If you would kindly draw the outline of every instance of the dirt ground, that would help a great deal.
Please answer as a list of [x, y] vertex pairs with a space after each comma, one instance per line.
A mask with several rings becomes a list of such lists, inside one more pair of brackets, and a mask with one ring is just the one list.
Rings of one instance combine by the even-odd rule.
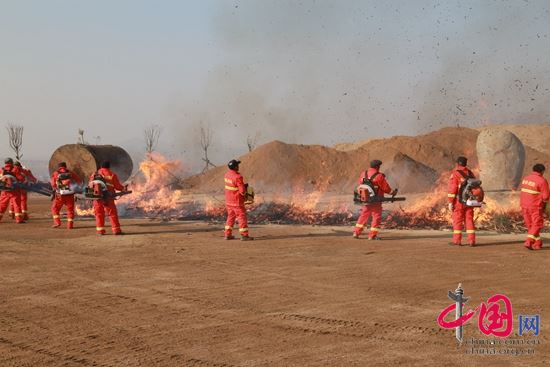
[[[526, 251], [520, 246], [524, 236], [480, 233], [477, 248], [447, 246], [451, 233], [435, 231], [384, 231], [384, 241], [354, 240], [348, 227], [252, 225], [251, 232], [258, 240], [251, 242], [223, 241], [221, 226], [199, 222], [166, 222], [142, 219], [122, 220], [126, 236], [96, 236], [91, 219], [77, 220], [75, 230], [51, 229], [46, 200], [32, 199], [33, 219], [25, 225], [16, 225], [5, 218], [0, 225], [0, 366], [434, 366], [534, 366], [550, 364], [549, 328], [546, 323], [550, 316], [550, 246], [539, 252]], [[475, 307], [496, 293], [503, 293], [512, 300], [515, 321], [512, 339], [537, 340], [533, 355], [511, 356], [466, 355], [468, 345], [458, 347], [452, 330], [439, 329], [436, 319], [441, 310], [450, 304], [446, 291], [454, 290], [459, 282], [463, 283], [466, 296], [471, 297], [467, 307]], [[517, 336], [517, 316], [521, 314], [541, 314], [541, 329], [539, 338]], [[465, 340], [486, 338], [478, 330], [476, 317], [465, 326]]]

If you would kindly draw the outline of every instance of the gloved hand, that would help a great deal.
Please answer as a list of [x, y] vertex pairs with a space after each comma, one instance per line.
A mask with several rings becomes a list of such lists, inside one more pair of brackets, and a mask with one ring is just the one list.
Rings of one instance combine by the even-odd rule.
[[397, 195], [398, 189], [397, 188], [395, 189], [392, 191], [391, 191], [390, 195], [393, 196]]
[[453, 203], [449, 203], [448, 206], [449, 211], [453, 211], [454, 209], [454, 205]]

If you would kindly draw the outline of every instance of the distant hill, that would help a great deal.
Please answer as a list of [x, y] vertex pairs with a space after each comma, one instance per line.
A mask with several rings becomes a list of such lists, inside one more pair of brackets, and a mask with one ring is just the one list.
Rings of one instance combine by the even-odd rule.
[[[350, 193], [356, 185], [360, 173], [367, 168], [370, 160], [379, 159], [383, 161], [382, 170], [387, 176], [390, 183], [404, 193], [429, 192], [439, 177], [453, 168], [456, 157], [463, 155], [469, 158], [469, 165], [475, 169], [478, 165], [475, 145], [480, 130], [460, 127], [450, 127], [419, 136], [399, 136], [383, 139], [371, 139], [364, 142], [344, 145], [339, 145], [335, 148], [317, 145], [308, 145], [288, 144], [278, 141], [268, 143], [241, 157], [241, 171], [246, 180], [255, 188], [265, 193], [280, 193], [320, 191], [336, 193]], [[508, 128], [522, 139], [526, 148], [526, 174], [535, 162], [546, 162], [550, 167], [550, 154], [548, 142], [550, 125], [515, 125]], [[203, 174], [192, 176], [183, 182], [193, 192], [223, 192], [223, 177], [227, 167], [218, 167]]]

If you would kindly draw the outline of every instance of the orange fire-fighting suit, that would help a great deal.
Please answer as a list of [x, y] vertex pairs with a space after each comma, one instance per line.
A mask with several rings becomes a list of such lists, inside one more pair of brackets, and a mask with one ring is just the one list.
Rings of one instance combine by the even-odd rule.
[[[62, 194], [59, 185], [61, 184], [69, 186], [74, 185], [79, 185], [83, 182], [78, 175], [64, 167], [59, 167], [53, 174], [51, 178], [51, 185], [55, 192], [55, 194], [51, 210], [54, 224], [53, 227], [59, 227], [61, 224], [60, 212], [63, 206], [66, 206], [67, 214], [67, 228], [71, 230], [74, 226], [75, 208], [75, 193], [66, 194]], [[70, 178], [62, 181], [70, 181], [61, 183], [60, 178], [60, 174], [68, 174]]]
[[474, 246], [476, 242], [474, 219], [474, 208], [461, 203], [459, 199], [459, 189], [463, 181], [466, 180], [460, 172], [463, 172], [467, 177], [474, 178], [472, 171], [468, 168], [457, 163], [456, 169], [452, 173], [448, 185], [448, 202], [452, 207], [453, 237], [453, 244], [457, 245], [461, 245], [462, 236], [462, 232], [465, 222], [467, 236], [469, 245]]
[[[25, 221], [29, 219], [28, 212], [28, 204], [27, 206], [28, 198], [28, 194], [26, 190], [20, 188], [20, 202], [21, 212]], [[34, 175], [32, 174], [31, 170], [24, 167], [22, 167], [21, 172], [24, 179], [23, 182], [25, 184], [33, 184], [38, 181]], [[9, 213], [14, 215], [13, 205], [10, 205]]]
[[[14, 216], [17, 223], [23, 223], [24, 221], [23, 215], [21, 209], [21, 196], [20, 189], [15, 188], [10, 190], [2, 191], [0, 195], [0, 220], [10, 205], [10, 203], [13, 207]], [[12, 165], [14, 164], [7, 163], [2, 169], [2, 180], [7, 188], [14, 184], [24, 182], [24, 177], [19, 167]]]
[[525, 243], [525, 247], [539, 250], [542, 246], [542, 239], [539, 234], [543, 227], [544, 217], [544, 211], [545, 205], [549, 205], [550, 193], [548, 181], [538, 172], [534, 171], [523, 179], [521, 184], [520, 203], [525, 223], [528, 230], [528, 234]]
[[[93, 205], [96, 222], [96, 229], [97, 233], [102, 235], [105, 234], [105, 213], [109, 217], [113, 234], [117, 235], [122, 233], [121, 231], [117, 208], [113, 197], [108, 197], [103, 199], [94, 200]], [[96, 174], [102, 177], [107, 187], [107, 192], [113, 194], [117, 191], [122, 191], [126, 189], [120, 182], [118, 176], [114, 172], [107, 168], [100, 168], [97, 172], [90, 177], [90, 183], [96, 178]]]
[[239, 223], [239, 231], [241, 236], [245, 237], [249, 236], [247, 217], [246, 211], [244, 203], [245, 199], [246, 189], [242, 175], [234, 170], [230, 170], [224, 175], [225, 187], [225, 196], [227, 215], [227, 219], [224, 233], [226, 238], [232, 236], [232, 231], [236, 218]]
[[[368, 237], [370, 239], [376, 238], [380, 230], [380, 226], [382, 218], [382, 202], [364, 205], [354, 229], [354, 235], [359, 236], [363, 231], [366, 223], [371, 215], [372, 217], [370, 231]], [[382, 197], [386, 194], [390, 194], [392, 190], [386, 179], [384, 174], [380, 172], [378, 168], [370, 168], [365, 172], [363, 172], [359, 179], [359, 184], [362, 184], [364, 178], [372, 178], [372, 183], [379, 188], [376, 195]], [[372, 177], [377, 173], [378, 173], [373, 179]]]

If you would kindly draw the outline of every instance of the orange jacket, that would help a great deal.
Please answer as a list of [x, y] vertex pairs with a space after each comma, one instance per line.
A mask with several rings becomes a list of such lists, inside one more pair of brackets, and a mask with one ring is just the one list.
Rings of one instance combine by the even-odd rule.
[[520, 204], [522, 208], [542, 208], [544, 204], [549, 201], [550, 197], [549, 183], [543, 176], [541, 173], [535, 171], [523, 178], [520, 188]]
[[468, 178], [468, 176], [473, 178], [475, 177], [470, 169], [464, 166], [457, 165], [456, 169], [452, 171], [450, 179], [448, 185], [448, 202], [453, 204], [457, 203], [459, 191], [460, 186], [465, 179], [460, 172], [460, 171], [464, 173]]
[[25, 178], [20, 168], [11, 164], [7, 163], [2, 169], [2, 175], [6, 174], [10, 174], [16, 178], [18, 182], [24, 182]]
[[57, 183], [59, 175], [63, 173], [69, 173], [71, 177], [71, 182], [75, 184], [81, 184], [82, 181], [78, 175], [77, 175], [73, 172], [63, 167], [59, 167], [53, 174], [51, 178], [51, 182], [50, 182], [53, 189], [57, 191], [58, 187]]
[[35, 183], [38, 181], [34, 175], [32, 173], [30, 169], [22, 168], [21, 170], [23, 175], [25, 179], [24, 181], [26, 182]]
[[372, 181], [374, 185], [378, 186], [378, 191], [375, 195], [383, 197], [385, 193], [386, 194], [390, 194], [392, 190], [383, 173], [379, 172], [378, 168], [369, 168], [367, 171], [362, 173], [359, 179], [359, 184], [362, 184], [365, 177], [370, 178], [376, 173], [379, 173]]
[[[125, 187], [121, 184], [117, 175], [109, 169], [105, 168], [101, 168], [96, 172], [101, 176], [102, 176], [105, 181], [107, 188], [108, 192], [109, 192], [113, 193], [117, 191], [121, 191], [125, 190]], [[90, 182], [93, 181], [95, 174], [93, 174], [90, 178]]]
[[246, 189], [245, 188], [244, 180], [241, 174], [234, 170], [230, 170], [224, 175], [225, 187], [225, 200], [227, 206], [237, 206], [244, 207], [244, 202]]

